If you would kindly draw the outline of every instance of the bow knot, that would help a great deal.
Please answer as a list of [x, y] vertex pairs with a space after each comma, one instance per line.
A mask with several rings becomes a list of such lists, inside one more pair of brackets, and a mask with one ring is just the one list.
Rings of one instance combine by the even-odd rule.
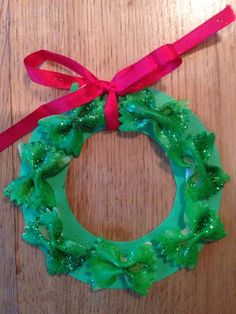
[[117, 92], [115, 87], [113, 83], [105, 80], [99, 80], [95, 83], [94, 84], [102, 89], [105, 93], [109, 93], [111, 92], [115, 93]]
[[[226, 8], [189, 33], [172, 44], [163, 45], [135, 63], [118, 72], [114, 77], [111, 82], [100, 80], [87, 69], [79, 63], [67, 57], [45, 50], [36, 51], [24, 59], [26, 69], [31, 79], [35, 82], [45, 86], [69, 90], [71, 86], [75, 82], [84, 87], [81, 89], [43, 105], [17, 123], [0, 134], [0, 151], [1, 151], [32, 130], [37, 126], [39, 120], [49, 115], [60, 114], [74, 109], [79, 106], [85, 105], [97, 97], [108, 92], [104, 109], [104, 113], [107, 129], [114, 130], [119, 128], [119, 115], [117, 99], [117, 95], [123, 96], [129, 93], [133, 93], [152, 85], [164, 76], [176, 69], [182, 63], [181, 55], [193, 48], [209, 37], [235, 20], [235, 16], [233, 11], [229, 5]], [[79, 75], [80, 76], [74, 76], [52, 71], [40, 69], [40, 66], [47, 61], [54, 62], [65, 67]]]

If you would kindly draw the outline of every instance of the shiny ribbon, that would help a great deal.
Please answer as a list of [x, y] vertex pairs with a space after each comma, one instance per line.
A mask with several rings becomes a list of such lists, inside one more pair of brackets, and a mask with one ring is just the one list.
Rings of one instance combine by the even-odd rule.
[[[117, 73], [110, 82], [99, 79], [83, 66], [79, 63], [65, 56], [45, 50], [40, 50], [33, 53], [26, 57], [24, 61], [26, 69], [32, 81], [42, 85], [61, 89], [70, 90], [71, 84], [77, 81], [80, 86], [80, 89], [64, 96], [42, 105], [30, 114], [0, 134], [0, 152], [17, 140], [34, 129], [40, 119], [55, 114], [59, 114], [83, 105], [103, 94], [108, 94], [106, 100], [104, 111], [107, 129], [112, 130], [116, 130], [119, 126], [119, 118], [117, 96], [122, 96], [128, 93], [133, 93], [138, 91], [153, 84], [161, 78], [176, 69], [182, 62], [181, 55], [193, 48], [209, 37], [235, 20], [235, 16], [233, 11], [229, 5], [226, 8], [186, 35], [172, 44], [166, 44], [155, 50], [137, 62], [125, 68]], [[40, 66], [47, 61], [50, 61], [66, 67], [80, 76], [73, 76], [57, 72], [40, 69]]]

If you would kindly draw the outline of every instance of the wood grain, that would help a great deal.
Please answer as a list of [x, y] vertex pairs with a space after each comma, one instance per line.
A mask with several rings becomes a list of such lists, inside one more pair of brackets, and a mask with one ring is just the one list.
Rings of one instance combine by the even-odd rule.
[[[192, 272], [181, 271], [161, 282], [155, 284], [147, 298], [139, 298], [124, 291], [106, 290], [94, 293], [88, 286], [67, 276], [51, 277], [47, 275], [43, 256], [39, 251], [25, 244], [21, 239], [24, 223], [21, 211], [12, 205], [0, 194], [1, 209], [0, 214], [0, 314], [57, 313], [151, 313], [234, 314], [236, 306], [236, 232], [235, 228], [236, 214], [235, 208], [236, 200], [236, 156], [234, 152], [236, 145], [235, 101], [236, 97], [236, 24], [230, 26], [187, 55], [181, 68], [159, 82], [156, 87], [179, 99], [187, 99], [191, 101], [190, 107], [201, 119], [208, 128], [217, 134], [217, 143], [225, 169], [233, 177], [224, 192], [221, 213], [229, 234], [227, 238], [203, 248], [197, 268]], [[112, 0], [60, 0], [0, 0], [0, 59], [1, 63], [0, 80], [0, 131], [4, 129], [25, 116], [40, 104], [58, 96], [61, 92], [41, 87], [31, 83], [25, 73], [22, 59], [32, 51], [43, 48], [62, 53], [78, 60], [103, 79], [110, 79], [115, 72], [162, 44], [178, 38], [224, 7], [227, 2], [218, 0], [161, 0]], [[122, 240], [133, 239], [151, 230], [167, 216], [172, 204], [175, 188], [168, 162], [160, 151], [146, 137], [139, 135], [123, 135], [113, 132], [99, 134], [90, 139], [84, 147], [80, 158], [71, 162], [67, 184], [68, 198], [76, 216], [88, 230], [111, 239]], [[0, 154], [1, 165], [0, 190], [19, 173], [19, 161], [16, 144]], [[230, 2], [236, 10], [236, 0]]]

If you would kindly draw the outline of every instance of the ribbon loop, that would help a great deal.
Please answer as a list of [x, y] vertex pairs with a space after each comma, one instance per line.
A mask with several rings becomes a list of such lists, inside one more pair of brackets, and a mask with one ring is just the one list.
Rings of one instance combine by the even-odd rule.
[[[42, 85], [62, 89], [70, 90], [71, 84], [76, 81], [79, 85], [83, 85], [88, 83], [92, 83], [98, 80], [90, 71], [79, 63], [75, 61], [70, 58], [64, 56], [47, 50], [39, 50], [27, 56], [24, 60], [25, 67], [32, 81]], [[80, 75], [80, 77], [70, 75], [58, 72], [51, 71], [40, 69], [40, 67], [46, 62], [52, 62], [62, 66]]]

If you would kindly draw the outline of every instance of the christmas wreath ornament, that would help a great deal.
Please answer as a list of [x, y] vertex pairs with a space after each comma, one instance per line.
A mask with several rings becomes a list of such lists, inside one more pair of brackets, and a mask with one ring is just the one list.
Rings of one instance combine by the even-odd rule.
[[[34, 131], [28, 144], [19, 144], [19, 152], [22, 163], [19, 177], [10, 183], [3, 192], [22, 208], [26, 224], [23, 236], [25, 241], [40, 248], [45, 253], [47, 269], [50, 275], [68, 274], [91, 285], [95, 290], [103, 288], [129, 288], [142, 295], [146, 295], [153, 282], [160, 280], [182, 268], [192, 269], [196, 266], [199, 252], [205, 243], [220, 239], [225, 236], [226, 232], [218, 214], [222, 189], [229, 177], [222, 169], [218, 153], [214, 143], [214, 134], [209, 132], [183, 101], [178, 101], [165, 94], [150, 87], [156, 81], [176, 68], [181, 64], [181, 55], [233, 21], [236, 17], [229, 5], [225, 9], [173, 44], [164, 45], [134, 64], [117, 73], [111, 82], [101, 81], [80, 64], [64, 56], [44, 50], [36, 51], [25, 59], [26, 68], [32, 80], [42, 85], [71, 90], [69, 94], [43, 105], [19, 122], [0, 134], [0, 151], [30, 131]], [[153, 231], [135, 240], [126, 242], [110, 241], [92, 234], [81, 226], [71, 211], [66, 197], [65, 182], [68, 166], [71, 160], [79, 156], [84, 142], [95, 133], [106, 130], [115, 130], [119, 128], [120, 132], [136, 132], [145, 134], [161, 146], [170, 160], [176, 185], [176, 194], [173, 208], [169, 216]], [[79, 77], [40, 69], [40, 65], [46, 61], [53, 61], [78, 73]]]

